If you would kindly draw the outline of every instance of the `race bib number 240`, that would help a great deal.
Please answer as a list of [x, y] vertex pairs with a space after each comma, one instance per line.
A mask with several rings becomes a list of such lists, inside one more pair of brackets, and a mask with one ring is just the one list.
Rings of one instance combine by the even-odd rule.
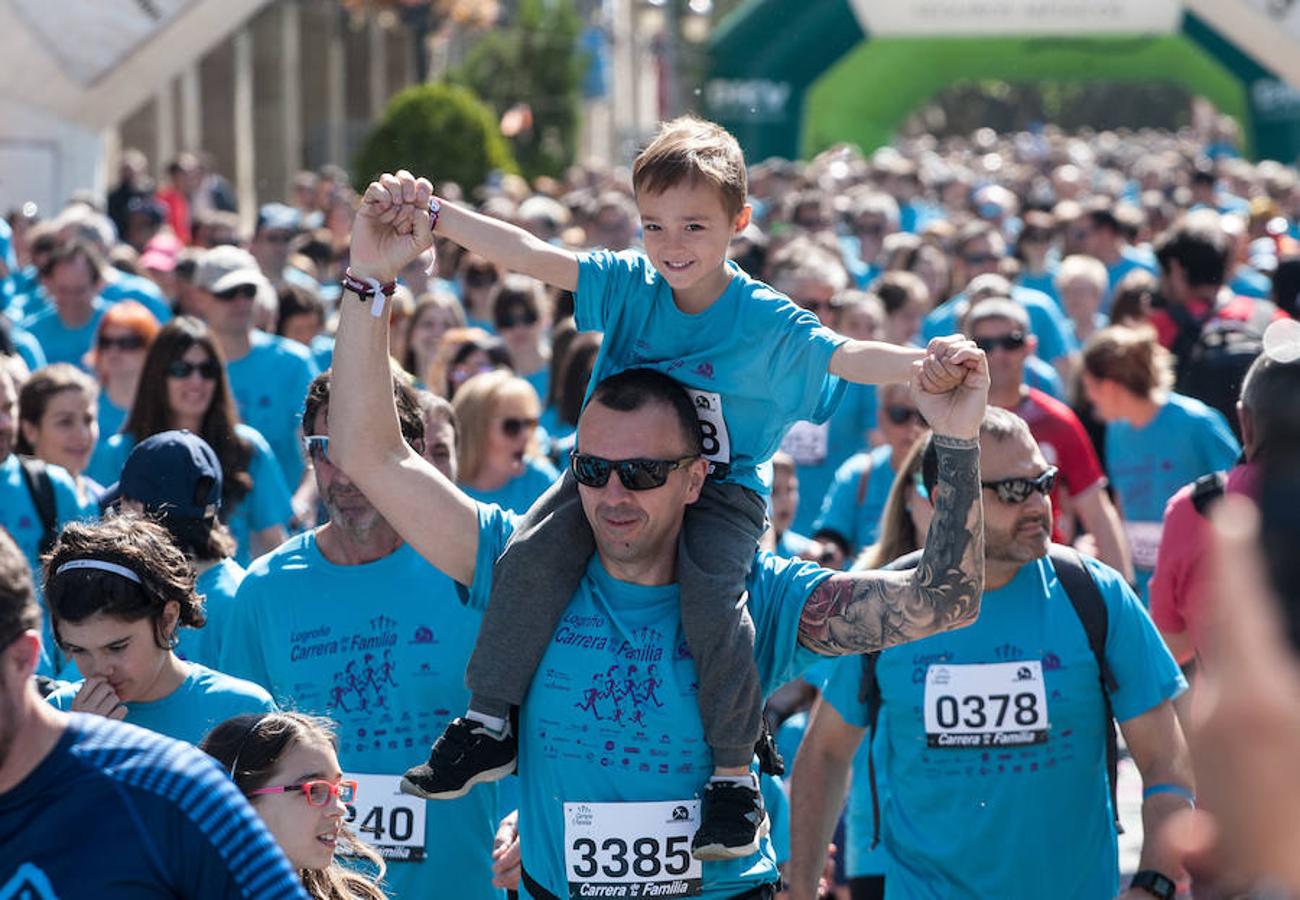
[[564, 803], [565, 867], [571, 898], [601, 897], [632, 898], [697, 896], [701, 892], [702, 876], [701, 863], [690, 854], [691, 840], [699, 824], [699, 800], [631, 803]]

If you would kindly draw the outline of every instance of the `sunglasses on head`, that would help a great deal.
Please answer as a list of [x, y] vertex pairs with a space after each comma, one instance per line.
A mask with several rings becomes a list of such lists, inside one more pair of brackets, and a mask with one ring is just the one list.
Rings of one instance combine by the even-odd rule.
[[921, 425], [925, 425], [925, 420], [919, 410], [913, 407], [898, 405], [890, 405], [885, 408], [886, 419], [892, 424], [900, 426], [915, 422]]
[[182, 360], [176, 360], [168, 365], [166, 372], [168, 376], [179, 379], [186, 379], [196, 372], [205, 380], [216, 380], [220, 373], [220, 366], [212, 359], [201, 363], [192, 363]]
[[1024, 502], [1036, 491], [1048, 496], [1055, 486], [1058, 473], [1057, 467], [1049, 466], [1038, 478], [1009, 478], [996, 481], [982, 481], [982, 487], [995, 491], [1000, 501], [1011, 504], [1019, 504]]
[[311, 780], [301, 784], [263, 788], [252, 791], [250, 795], [302, 792], [305, 796], [309, 805], [316, 807], [323, 807], [329, 804], [332, 798], [338, 798], [343, 804], [351, 804], [355, 802], [358, 792], [357, 782], [350, 780], [341, 781], [336, 784], [325, 780]]
[[512, 438], [516, 437], [526, 430], [531, 430], [536, 428], [539, 423], [539, 419], [535, 418], [526, 418], [509, 417], [501, 419], [501, 429], [505, 436]]
[[990, 353], [998, 349], [1013, 351], [1021, 349], [1025, 346], [1027, 338], [1024, 332], [1013, 332], [1006, 335], [995, 337], [974, 338], [974, 342], [978, 348], [986, 353]]
[[537, 315], [529, 311], [520, 311], [519, 314], [502, 316], [497, 322], [497, 326], [498, 330], [504, 330], [520, 326], [531, 326], [536, 324], [539, 320]]
[[125, 351], [139, 350], [145, 348], [145, 340], [136, 334], [119, 337], [100, 336], [97, 341], [97, 348], [101, 351], [108, 351], [114, 349]]
[[673, 460], [642, 458], [615, 460], [575, 452], [571, 453], [571, 468], [576, 480], [582, 485], [597, 488], [607, 485], [611, 473], [616, 471], [623, 487], [630, 491], [641, 491], [654, 489], [663, 486], [673, 470], [681, 468], [698, 458], [696, 454]]
[[238, 299], [251, 299], [255, 297], [257, 292], [256, 286], [249, 284], [238, 285], [227, 290], [215, 293], [214, 296], [222, 302], [232, 302]]

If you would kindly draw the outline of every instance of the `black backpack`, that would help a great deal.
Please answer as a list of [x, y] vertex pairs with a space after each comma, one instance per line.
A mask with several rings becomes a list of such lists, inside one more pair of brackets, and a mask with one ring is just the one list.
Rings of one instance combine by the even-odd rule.
[[1263, 350], [1263, 334], [1278, 309], [1271, 301], [1256, 300], [1250, 318], [1244, 321], [1215, 318], [1212, 311], [1204, 317], [1196, 318], [1181, 304], [1170, 304], [1166, 310], [1179, 329], [1171, 349], [1177, 359], [1175, 386], [1177, 392], [1198, 399], [1222, 413], [1240, 442], [1241, 438], [1236, 412], [1242, 382], [1249, 367]]
[[40, 459], [20, 455], [18, 457], [23, 478], [42, 526], [42, 534], [39, 545], [39, 555], [43, 556], [52, 548], [58, 532], [56, 500], [52, 480], [44, 462]]
[[[1105, 645], [1108, 629], [1108, 609], [1095, 581], [1078, 552], [1067, 546], [1052, 544], [1048, 554], [1058, 577], [1085, 632], [1089, 646], [1098, 666], [1107, 736], [1106, 757], [1114, 823], [1117, 833], [1124, 833], [1119, 818], [1117, 796], [1118, 733], [1110, 698], [1119, 686], [1105, 656]], [[876, 674], [879, 653], [863, 654], [863, 670], [858, 699], [867, 708], [868, 744], [874, 741], [880, 710], [883, 700]], [[873, 754], [869, 751], [867, 755], [873, 819], [872, 849], [879, 845], [881, 817]], [[887, 564], [886, 569], [913, 569], [920, 558], [921, 550]]]

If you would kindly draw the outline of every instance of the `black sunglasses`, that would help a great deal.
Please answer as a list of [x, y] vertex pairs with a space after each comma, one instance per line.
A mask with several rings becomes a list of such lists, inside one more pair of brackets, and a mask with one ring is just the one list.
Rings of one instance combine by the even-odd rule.
[[196, 364], [181, 360], [175, 360], [167, 366], [166, 374], [171, 377], [179, 379], [184, 379], [196, 372], [205, 380], [216, 380], [220, 374], [220, 366], [214, 361], [210, 360]]
[[965, 263], [970, 266], [980, 266], [1000, 262], [1003, 257], [993, 254], [971, 254], [967, 255], [963, 254], [962, 258]]
[[914, 422], [922, 425], [926, 424], [924, 418], [917, 408], [898, 405], [890, 405], [885, 408], [886, 417], [890, 423], [900, 426]]
[[1050, 465], [1038, 478], [1009, 478], [996, 481], [982, 481], [982, 487], [995, 491], [1000, 501], [1011, 504], [1019, 504], [1024, 502], [1036, 491], [1049, 496], [1055, 485], [1059, 469]]
[[986, 353], [990, 353], [997, 349], [1015, 351], [1023, 348], [1026, 344], [1027, 336], [1022, 332], [1013, 332], [1009, 334], [997, 337], [974, 338], [974, 342], [978, 348]]
[[571, 468], [576, 479], [580, 484], [595, 488], [604, 487], [608, 482], [611, 472], [616, 471], [623, 487], [630, 491], [643, 491], [662, 487], [666, 482], [671, 471], [681, 468], [698, 458], [696, 454], [673, 460], [638, 458], [622, 460], [611, 460], [574, 451], [571, 455]]
[[530, 326], [534, 325], [539, 321], [539, 317], [532, 312], [524, 311], [517, 315], [509, 315], [503, 316], [496, 322], [498, 330], [504, 330], [520, 326]]
[[136, 334], [116, 338], [103, 336], [97, 339], [97, 349], [101, 351], [107, 351], [115, 348], [124, 351], [138, 350], [145, 348], [145, 340]]
[[511, 438], [517, 437], [526, 429], [531, 430], [536, 428], [539, 423], [539, 419], [535, 418], [522, 418], [508, 417], [501, 420], [501, 428], [504, 435]]
[[223, 302], [232, 302], [238, 299], [251, 299], [255, 297], [257, 292], [256, 286], [249, 284], [235, 286], [227, 290], [215, 294], [213, 295]]

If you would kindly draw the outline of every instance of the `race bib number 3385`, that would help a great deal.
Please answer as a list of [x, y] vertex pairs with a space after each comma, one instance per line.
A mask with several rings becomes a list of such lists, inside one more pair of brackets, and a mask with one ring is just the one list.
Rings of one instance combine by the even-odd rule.
[[927, 668], [924, 698], [924, 718], [928, 746], [938, 748], [974, 748], [1024, 745], [1046, 742], [1050, 728], [1041, 661], [1027, 660], [1018, 662], [958, 665], [936, 664]]
[[571, 898], [599, 897], [632, 898], [697, 896], [701, 891], [701, 863], [690, 855], [690, 842], [699, 824], [699, 800], [676, 801], [633, 803], [564, 803], [565, 865]]

